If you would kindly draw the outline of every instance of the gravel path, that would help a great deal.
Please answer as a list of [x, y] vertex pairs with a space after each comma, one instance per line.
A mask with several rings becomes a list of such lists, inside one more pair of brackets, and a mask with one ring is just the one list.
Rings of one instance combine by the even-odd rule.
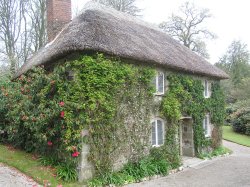
[[16, 169], [8, 167], [0, 163], [0, 187], [38, 187], [38, 184], [33, 180], [25, 175], [16, 170]]
[[225, 157], [220, 157], [207, 162], [209, 164], [204, 164], [200, 166], [195, 167], [187, 168], [180, 172], [164, 177], [153, 180], [135, 184], [127, 185], [127, 187], [140, 187], [144, 186], [149, 187], [153, 187], [157, 186], [164, 187], [250, 187], [250, 147], [245, 147], [231, 142], [223, 141], [224, 146], [230, 148], [234, 152], [232, 155]]

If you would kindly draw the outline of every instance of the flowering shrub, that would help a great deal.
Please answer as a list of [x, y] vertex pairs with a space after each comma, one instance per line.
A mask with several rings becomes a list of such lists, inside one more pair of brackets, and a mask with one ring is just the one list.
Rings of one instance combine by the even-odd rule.
[[[77, 60], [58, 65], [54, 68], [52, 72], [46, 72], [43, 67], [37, 67], [8, 85], [4, 85], [0, 93], [0, 97], [3, 98], [3, 108], [0, 112], [4, 117], [5, 121], [1, 123], [1, 128], [4, 132], [4, 136], [1, 135], [1, 140], [12, 144], [29, 152], [35, 152], [45, 156], [52, 157], [61, 163], [67, 163], [67, 167], [72, 166], [76, 167], [81, 150], [81, 146], [83, 141], [87, 142], [91, 147], [89, 159], [94, 165], [98, 173], [105, 171], [111, 170], [112, 164], [112, 159], [110, 155], [124, 143], [115, 133], [120, 128], [126, 128], [124, 121], [127, 115], [131, 116], [140, 124], [136, 127], [133, 123], [135, 129], [149, 123], [149, 111], [150, 106], [147, 101], [153, 98], [152, 90], [150, 85], [154, 74], [154, 69], [148, 68], [122, 63], [118, 60], [104, 58], [101, 54], [95, 57], [84, 56]], [[142, 137], [131, 139], [130, 144], [135, 154], [138, 158], [142, 155], [141, 152], [145, 149], [144, 146], [137, 146]], [[125, 102], [126, 106], [132, 114], [117, 114], [117, 110], [121, 102]], [[74, 71], [74, 79], [69, 81], [68, 77], [68, 71]], [[129, 129], [124, 129], [124, 136], [130, 137]], [[146, 112], [135, 107], [144, 107]], [[146, 120], [141, 120], [143, 116]]]

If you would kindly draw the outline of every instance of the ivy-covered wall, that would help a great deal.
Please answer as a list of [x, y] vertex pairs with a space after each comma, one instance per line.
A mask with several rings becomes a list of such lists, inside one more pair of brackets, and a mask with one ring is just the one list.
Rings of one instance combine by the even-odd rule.
[[[208, 147], [219, 147], [221, 140], [221, 128], [224, 118], [224, 98], [218, 82], [214, 81], [212, 85], [212, 98], [205, 99], [203, 95], [204, 88], [200, 79], [191, 76], [174, 73], [167, 73], [168, 90], [161, 100], [156, 101], [152, 81], [156, 73], [155, 68], [124, 63], [119, 60], [105, 57], [99, 54], [92, 56], [83, 56], [79, 59], [56, 65], [52, 72], [46, 72], [43, 67], [38, 67], [24, 75], [14, 82], [2, 86], [0, 93], [1, 104], [0, 113], [5, 120], [0, 121], [0, 129], [2, 133], [0, 137], [1, 142], [10, 143], [29, 152], [35, 152], [47, 157], [52, 157], [56, 162], [65, 163], [67, 167], [74, 168], [75, 174], [83, 143], [90, 146], [88, 161], [92, 163], [96, 176], [103, 176], [113, 172], [116, 162], [128, 163], [135, 170], [139, 167], [144, 171], [144, 167], [134, 163], [149, 163], [151, 174], [166, 174], [168, 163], [174, 168], [180, 164], [178, 133], [181, 116], [189, 115], [193, 118], [195, 150], [198, 156]], [[165, 137], [164, 145], [157, 148], [151, 148], [151, 128], [150, 119], [156, 115], [166, 120]], [[202, 121], [206, 112], [210, 113], [214, 128], [211, 139], [205, 139]], [[129, 173], [131, 168], [125, 166], [125, 170]], [[73, 72], [73, 79], [69, 77], [69, 72]], [[144, 157], [151, 154], [150, 158]], [[148, 171], [143, 174], [148, 176]]]
[[[53, 157], [56, 161], [66, 163], [71, 167], [75, 168], [78, 163], [83, 143], [90, 145], [90, 152], [87, 159], [93, 164], [96, 175], [113, 172], [114, 163], [120, 160], [135, 162], [139, 161], [143, 155], [148, 154], [150, 145], [149, 141], [151, 130], [150, 124], [151, 106], [153, 102], [153, 93], [152, 80], [155, 74], [155, 70], [149, 67], [140, 66], [124, 63], [117, 59], [107, 58], [100, 54], [95, 56], [84, 56], [76, 60], [57, 65], [52, 72], [46, 72], [43, 67], [39, 67], [20, 77], [14, 82], [2, 87], [0, 95], [4, 106], [3, 113], [5, 121], [0, 127], [4, 133], [0, 138], [2, 142], [10, 143], [29, 152], [35, 152], [48, 157]], [[73, 79], [69, 77], [69, 71], [73, 72]]]
[[[202, 80], [204, 80], [204, 78], [195, 77], [186, 75], [170, 73], [167, 77], [168, 83], [169, 81], [167, 94], [164, 96], [161, 107], [162, 116], [163, 116], [167, 119], [174, 130], [171, 134], [174, 138], [174, 134], [178, 134], [178, 127], [180, 127], [180, 122], [181, 116], [188, 116], [192, 117], [193, 122], [194, 140], [196, 155], [199, 156], [202, 152], [207, 151], [211, 148], [216, 148], [221, 145], [222, 136], [221, 133], [221, 127], [224, 121], [225, 112], [224, 108], [225, 108], [223, 91], [221, 90], [219, 81], [212, 81], [211, 92], [211, 97], [207, 98], [204, 97], [204, 88]], [[211, 117], [211, 122], [213, 125], [212, 138], [206, 138], [204, 133], [203, 124], [203, 120], [206, 113], [209, 113]], [[171, 150], [174, 150], [175, 155], [179, 155], [178, 148]], [[172, 143], [170, 140], [170, 146]], [[169, 133], [166, 135], [169, 136]]]

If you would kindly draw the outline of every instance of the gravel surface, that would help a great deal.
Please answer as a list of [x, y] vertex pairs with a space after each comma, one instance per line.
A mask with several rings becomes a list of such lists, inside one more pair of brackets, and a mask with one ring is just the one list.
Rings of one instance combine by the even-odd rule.
[[233, 151], [232, 155], [224, 157], [220, 157], [212, 160], [207, 165], [203, 165], [200, 167], [195, 167], [187, 168], [180, 172], [170, 175], [166, 177], [162, 177], [154, 180], [128, 185], [126, 187], [139, 187], [143, 186], [150, 187], [160, 186], [165, 187], [250, 187], [250, 148], [239, 145], [231, 142], [223, 141], [224, 146], [227, 147]]
[[32, 179], [23, 174], [17, 170], [13, 168], [9, 167], [6, 166], [0, 163], [0, 187], [38, 187], [38, 184]]

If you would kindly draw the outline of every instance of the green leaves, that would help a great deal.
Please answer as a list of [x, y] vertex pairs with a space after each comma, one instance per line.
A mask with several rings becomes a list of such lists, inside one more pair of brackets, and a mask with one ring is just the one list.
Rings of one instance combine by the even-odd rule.
[[[211, 143], [204, 135], [204, 130], [202, 126], [202, 121], [204, 117], [205, 113], [209, 112], [211, 116], [211, 120], [215, 127], [215, 131], [219, 132], [220, 128], [224, 121], [225, 111], [224, 96], [219, 83], [215, 81], [212, 85], [212, 94], [210, 98], [206, 99], [204, 98], [203, 93], [204, 88], [200, 80], [192, 78], [191, 76], [187, 76], [178, 74], [170, 74], [168, 77], [169, 85], [169, 89], [165, 97], [163, 98], [161, 106], [161, 114], [173, 124], [169, 127], [166, 139], [166, 142], [170, 142], [168, 146], [172, 145], [173, 143], [169, 137], [171, 137], [173, 133], [177, 133], [178, 132], [173, 130], [177, 125], [179, 120], [182, 115], [191, 116], [193, 119], [194, 135], [194, 139], [195, 147], [197, 154], [201, 154], [202, 149], [210, 145]], [[221, 137], [217, 137], [216, 141], [221, 141]], [[219, 142], [214, 142], [215, 145], [219, 145]], [[175, 154], [179, 154], [177, 150]]]

